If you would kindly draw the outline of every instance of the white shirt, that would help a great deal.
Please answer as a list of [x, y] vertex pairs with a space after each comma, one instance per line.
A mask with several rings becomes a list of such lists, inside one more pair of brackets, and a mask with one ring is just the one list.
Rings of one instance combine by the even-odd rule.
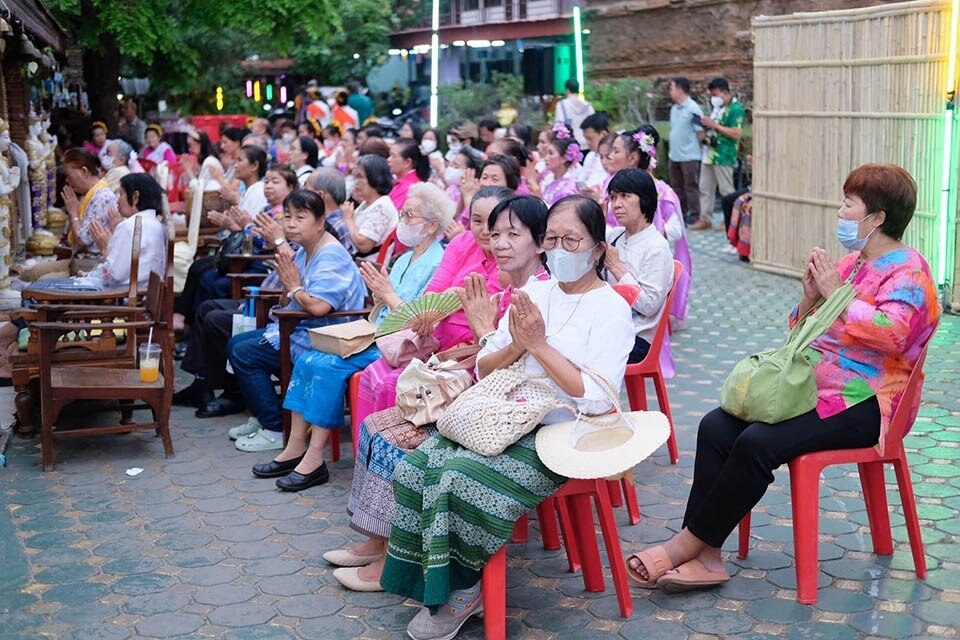
[[638, 234], [628, 235], [625, 228], [619, 227], [607, 230], [607, 242], [617, 248], [621, 260], [627, 268], [627, 272], [618, 282], [608, 271], [605, 279], [612, 284], [621, 283], [638, 285], [643, 291], [633, 306], [633, 324], [636, 334], [651, 344], [659, 318], [663, 310], [665, 301], [673, 280], [673, 258], [669, 243], [652, 224]]
[[264, 194], [263, 181], [258, 181], [252, 185], [248, 186], [240, 201], [239, 206], [242, 210], [255, 217], [259, 213], [268, 205], [268, 203]]
[[397, 210], [388, 194], [380, 197], [368, 206], [364, 201], [355, 211], [355, 217], [358, 233], [372, 240], [378, 245], [382, 244], [390, 232], [397, 226], [399, 219]]
[[[621, 296], [608, 286], [602, 286], [586, 293], [569, 295], [563, 292], [556, 279], [543, 280], [534, 280], [522, 287], [540, 311], [544, 319], [547, 342], [580, 369], [588, 368], [607, 380], [616, 389], [620, 389], [625, 374], [626, 362], [636, 340], [628, 306]], [[596, 415], [605, 413], [613, 407], [607, 393], [588, 374], [581, 374], [585, 392], [583, 398], [572, 398], [553, 382], [559, 396], [575, 405], [583, 414]], [[509, 314], [504, 314], [495, 333], [489, 337], [484, 348], [478, 353], [478, 360], [505, 347], [512, 342], [509, 330]], [[548, 424], [569, 420], [574, 417], [568, 410], [559, 409], [549, 412], [542, 422]], [[545, 370], [533, 356], [525, 356], [524, 372], [543, 375]]]
[[296, 170], [296, 173], [300, 187], [305, 188], [307, 181], [309, 177], [314, 171], [314, 167], [307, 165], [305, 165]]
[[215, 167], [219, 168], [218, 175], [223, 173], [223, 168], [221, 163], [216, 156], [210, 155], [205, 158], [200, 167], [198, 178], [191, 181], [191, 186], [195, 186], [195, 181], [204, 181], [204, 191], [219, 191], [221, 187], [219, 181], [214, 178]]
[[141, 234], [140, 253], [138, 265], [138, 286], [144, 287], [148, 284], [151, 271], [155, 271], [162, 276], [166, 273], [167, 228], [159, 221], [155, 210], [150, 209], [141, 211], [121, 221], [114, 230], [108, 243], [106, 259], [85, 277], [91, 284], [96, 283], [108, 289], [126, 287], [130, 281], [130, 268], [135, 222], [137, 218], [141, 219]]
[[601, 186], [607, 177], [607, 173], [603, 168], [599, 152], [593, 151], [589, 151], [585, 157], [578, 178], [578, 182], [582, 182], [592, 188]]

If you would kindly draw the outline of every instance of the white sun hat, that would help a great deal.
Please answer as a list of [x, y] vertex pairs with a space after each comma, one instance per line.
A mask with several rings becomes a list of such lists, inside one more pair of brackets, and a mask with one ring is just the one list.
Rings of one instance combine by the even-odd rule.
[[574, 420], [542, 426], [536, 433], [536, 451], [544, 465], [552, 471], [567, 478], [588, 479], [605, 478], [619, 474], [630, 469], [648, 457], [668, 440], [670, 433], [670, 425], [665, 415], [657, 411], [637, 411], [624, 413], [620, 408], [618, 395], [614, 393], [612, 387], [593, 372], [584, 371], [606, 390], [617, 412], [602, 416], [579, 416]]

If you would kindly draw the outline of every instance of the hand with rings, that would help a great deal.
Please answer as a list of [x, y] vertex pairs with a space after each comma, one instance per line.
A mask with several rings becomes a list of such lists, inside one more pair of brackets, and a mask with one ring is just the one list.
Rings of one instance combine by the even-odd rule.
[[509, 329], [514, 343], [525, 351], [532, 352], [546, 343], [545, 324], [542, 316], [539, 310], [526, 293], [520, 290], [515, 290], [511, 301]]

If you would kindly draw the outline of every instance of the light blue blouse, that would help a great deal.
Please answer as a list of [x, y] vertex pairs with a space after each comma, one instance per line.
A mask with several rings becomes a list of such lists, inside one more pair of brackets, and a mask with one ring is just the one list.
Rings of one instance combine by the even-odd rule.
[[[398, 258], [390, 272], [389, 278], [395, 292], [399, 298], [405, 302], [413, 299], [422, 294], [437, 268], [445, 252], [439, 241], [435, 241], [416, 261], [411, 262], [413, 251], [407, 251]], [[376, 320], [377, 325], [385, 318], [389, 311], [385, 306], [380, 312]]]
[[[330, 304], [334, 311], [363, 309], [366, 292], [366, 287], [352, 258], [340, 243], [331, 243], [319, 250], [308, 263], [306, 251], [302, 248], [298, 249], [294, 256], [294, 262], [301, 274], [304, 288], [313, 297], [318, 298]], [[304, 320], [299, 323], [291, 337], [291, 354], [294, 360], [305, 350], [311, 347], [308, 329], [319, 326], [339, 323], [351, 320], [351, 318], [335, 318], [319, 317]], [[265, 330], [264, 337], [274, 348], [279, 350], [279, 322], [269, 322]], [[283, 308], [287, 310], [304, 310], [296, 301], [292, 300]]]

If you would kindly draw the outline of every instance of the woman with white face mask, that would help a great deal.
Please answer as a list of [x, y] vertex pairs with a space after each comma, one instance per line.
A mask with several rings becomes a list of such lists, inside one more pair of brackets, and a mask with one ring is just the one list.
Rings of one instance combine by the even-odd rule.
[[[393, 474], [396, 506], [379, 586], [388, 592], [423, 601], [424, 606], [411, 621], [407, 629], [410, 638], [453, 638], [468, 618], [481, 611], [480, 572], [492, 554], [507, 541], [511, 528], [500, 523], [513, 523], [567, 480], [545, 467], [535, 448], [536, 432], [530, 432], [497, 456], [482, 456], [436, 434], [425, 440], [414, 452], [397, 462]], [[624, 299], [600, 278], [597, 270], [606, 249], [604, 215], [597, 202], [579, 195], [560, 200], [547, 213], [544, 247], [554, 279], [533, 281], [514, 291], [510, 309], [477, 355], [477, 373], [481, 378], [517, 362], [526, 374], [541, 376], [559, 396], [587, 415], [603, 414], [612, 408], [605, 390], [583, 371], [593, 370], [616, 388], [621, 385], [633, 336], [629, 308]], [[573, 419], [573, 413], [562, 408], [548, 413], [541, 422], [548, 424]]]
[[[628, 576], [639, 585], [674, 592], [713, 587], [729, 581], [719, 549], [740, 522], [762, 498], [774, 477], [774, 469], [802, 455], [825, 450], [878, 447], [880, 456], [896, 454], [883, 450], [893, 444], [899, 447], [902, 434], [887, 436], [913, 369], [936, 328], [940, 315], [937, 291], [927, 260], [918, 252], [900, 241], [913, 216], [917, 201], [917, 184], [903, 168], [893, 165], [868, 164], [853, 170], [843, 185], [843, 202], [837, 213], [836, 239], [851, 252], [834, 262], [821, 247], [814, 248], [804, 269], [802, 297], [788, 318], [792, 328], [808, 313], [818, 314], [823, 308], [817, 305], [848, 281], [856, 294], [839, 317], [803, 353], [811, 365], [816, 388], [816, 404], [812, 410], [775, 424], [745, 421], [717, 407], [701, 419], [697, 437], [696, 464], [681, 531], [662, 544], [648, 548], [627, 558]], [[921, 398], [918, 392], [909, 413], [915, 415]]]

